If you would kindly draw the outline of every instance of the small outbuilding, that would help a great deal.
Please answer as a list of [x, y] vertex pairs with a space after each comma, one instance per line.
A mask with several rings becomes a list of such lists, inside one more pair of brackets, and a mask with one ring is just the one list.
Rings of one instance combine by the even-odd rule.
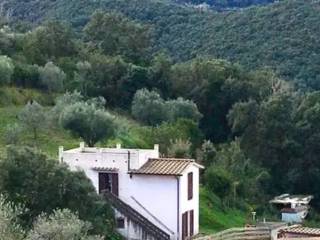
[[282, 221], [290, 223], [301, 223], [305, 219], [308, 214], [310, 206], [309, 207], [310, 202], [313, 198], [313, 196], [311, 195], [294, 195], [284, 194], [279, 196], [278, 196], [271, 200], [270, 203], [276, 205], [274, 206], [278, 207], [281, 213], [281, 217]]

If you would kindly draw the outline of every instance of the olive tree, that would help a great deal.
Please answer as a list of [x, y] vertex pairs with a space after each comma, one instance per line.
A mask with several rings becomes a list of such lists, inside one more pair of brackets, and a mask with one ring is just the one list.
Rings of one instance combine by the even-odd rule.
[[26, 240], [80, 240], [103, 240], [103, 237], [97, 236], [90, 236], [88, 233], [91, 228], [91, 224], [88, 222], [80, 220], [79, 217], [67, 209], [62, 210], [55, 210], [52, 214], [48, 216], [44, 215], [40, 215], [37, 219], [33, 225], [33, 229], [28, 233]]
[[14, 65], [11, 58], [10, 58], [6, 56], [0, 56], [0, 86], [8, 84], [11, 82], [11, 78], [14, 72]]
[[195, 122], [199, 122], [200, 118], [201, 120], [202, 115], [199, 111], [196, 104], [192, 101], [190, 100], [186, 100], [180, 97], [179, 98], [174, 100], [170, 100], [166, 102], [166, 111], [168, 116], [168, 120], [172, 122], [173, 122], [180, 118], [190, 119], [194, 121]]
[[146, 89], [142, 89], [137, 91], [135, 95], [132, 103], [132, 107], [131, 111], [134, 118], [148, 125], [157, 125], [164, 121], [166, 119], [165, 112], [165, 102], [157, 92], [153, 91], [149, 91]]
[[66, 78], [66, 74], [57, 66], [53, 63], [52, 62], [48, 62], [44, 67], [40, 67], [39, 69], [39, 73], [42, 84], [47, 88], [49, 92], [60, 92], [63, 90], [64, 82]]
[[14, 206], [12, 203], [8, 202], [6, 198], [2, 195], [0, 195], [0, 236], [1, 240], [22, 240], [23, 238], [24, 232], [19, 224], [17, 224], [18, 216], [22, 214], [23, 212], [22, 208], [19, 206]]
[[29, 130], [33, 133], [33, 139], [36, 141], [38, 138], [38, 134], [41, 129], [45, 128], [46, 124], [46, 117], [44, 108], [38, 103], [35, 101], [31, 101], [26, 104], [26, 105], [21, 111], [18, 116], [18, 118], [20, 121], [23, 127]]
[[98, 107], [96, 103], [92, 102], [78, 102], [65, 108], [60, 117], [60, 123], [62, 127], [70, 131], [75, 135], [80, 137], [91, 147], [95, 145], [99, 141], [103, 139], [112, 137], [115, 133], [116, 127], [115, 118], [109, 113], [100, 107]]
[[165, 101], [158, 93], [154, 91], [150, 91], [146, 89], [142, 89], [137, 91], [134, 97], [132, 104], [132, 114], [134, 118], [148, 125], [153, 125], [153, 126], [161, 124], [163, 122], [175, 122], [179, 119], [189, 119], [197, 123], [198, 123], [202, 116], [198, 109], [196, 104], [190, 100], [186, 100], [182, 98], [177, 98], [179, 99]]

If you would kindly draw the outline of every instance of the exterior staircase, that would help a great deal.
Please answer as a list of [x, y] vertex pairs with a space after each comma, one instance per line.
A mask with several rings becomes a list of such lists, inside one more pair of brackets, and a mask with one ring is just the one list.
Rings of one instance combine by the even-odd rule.
[[130, 220], [141, 227], [145, 233], [154, 239], [159, 240], [170, 240], [170, 235], [161, 229], [159, 228], [138, 212], [115, 195], [113, 194], [109, 191], [103, 191], [103, 195], [104, 197], [112, 206], [114, 208], [129, 219]]

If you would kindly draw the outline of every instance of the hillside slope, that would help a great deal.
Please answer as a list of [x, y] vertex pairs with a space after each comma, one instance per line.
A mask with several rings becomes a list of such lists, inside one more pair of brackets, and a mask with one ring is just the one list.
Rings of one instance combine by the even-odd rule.
[[14, 17], [34, 22], [50, 18], [55, 18], [68, 21], [79, 29], [88, 21], [90, 15], [97, 9], [110, 9], [119, 11], [130, 17], [154, 26], [154, 50], [166, 49], [177, 60], [186, 60], [199, 55], [207, 55], [226, 59], [243, 64], [249, 69], [269, 66], [275, 69], [283, 76], [289, 79], [295, 79], [301, 82], [301, 86], [308, 86], [316, 89], [320, 89], [320, 70], [319, 66], [320, 52], [320, 30], [318, 26], [320, 19], [319, 11], [320, 5], [319, 1], [305, 0], [287, 0], [262, 7], [256, 7], [234, 12], [200, 12], [194, 9], [175, 4], [167, 0], [103, 0], [95, 1], [83, 0], [29, 1], [23, 1], [13, 0], [5, 7], [12, 9]]

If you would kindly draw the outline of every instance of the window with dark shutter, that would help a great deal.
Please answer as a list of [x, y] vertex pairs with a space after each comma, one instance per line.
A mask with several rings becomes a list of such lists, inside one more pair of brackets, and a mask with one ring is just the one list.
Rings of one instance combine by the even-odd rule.
[[188, 234], [188, 212], [184, 212], [186, 213], [182, 214], [182, 240], [186, 240], [189, 235]]
[[192, 173], [188, 173], [188, 200], [191, 200], [193, 197], [193, 173], [191, 172]]
[[112, 193], [117, 196], [119, 196], [119, 182], [118, 173], [113, 173], [111, 174], [112, 178], [111, 176], [112, 180]]
[[194, 212], [192, 209], [190, 212], [190, 218], [189, 216], [190, 220], [190, 236], [193, 236], [194, 234]]
[[120, 217], [116, 219], [116, 228], [121, 229], [125, 228], [125, 219], [121, 217]]

